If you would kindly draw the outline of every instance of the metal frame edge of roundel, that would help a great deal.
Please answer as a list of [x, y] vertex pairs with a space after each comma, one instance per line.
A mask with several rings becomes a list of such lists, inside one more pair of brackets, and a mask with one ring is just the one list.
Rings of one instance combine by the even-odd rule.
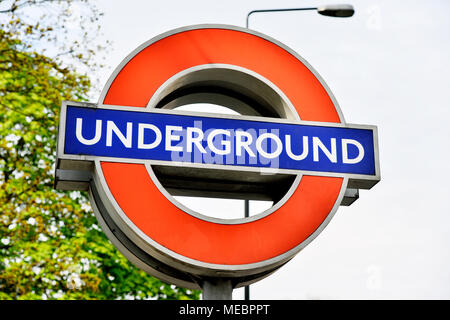
[[[101, 228], [112, 242], [133, 264], [161, 280], [186, 288], [199, 289], [204, 279], [219, 278], [231, 279], [235, 287], [247, 285], [266, 277], [290, 260], [322, 231], [332, 218], [350, 188], [370, 188], [380, 180], [378, 154], [376, 149], [376, 172], [366, 187], [360, 180], [346, 174], [318, 175], [311, 173], [300, 173], [293, 175], [292, 184], [286, 188], [287, 192], [267, 211], [248, 218], [225, 220], [206, 217], [183, 206], [169, 193], [158, 178], [152, 162], [112, 161], [107, 157], [91, 159], [82, 156], [65, 159], [58, 150], [57, 179], [62, 180], [61, 172], [67, 169], [89, 172], [83, 183], [87, 186], [91, 203]], [[118, 110], [155, 110], [162, 107], [163, 112], [173, 112], [165, 104], [169, 95], [181, 104], [200, 98], [201, 102], [208, 102], [208, 92], [189, 92], [190, 88], [202, 88], [207, 91], [210, 84], [223, 91], [214, 90], [215, 99], [233, 100], [225, 94], [232, 89], [240, 95], [256, 101], [270, 101], [264, 111], [258, 106], [248, 114], [252, 117], [263, 116], [290, 122], [334, 123], [337, 127], [346, 125], [340, 109], [330, 90], [315, 70], [295, 52], [272, 38], [248, 29], [225, 25], [196, 25], [173, 30], [158, 36], [141, 45], [123, 60], [108, 80], [97, 104], [81, 105], [98, 109], [114, 108]], [[238, 111], [245, 113], [247, 106], [240, 106]], [[207, 168], [214, 171], [214, 164]]]

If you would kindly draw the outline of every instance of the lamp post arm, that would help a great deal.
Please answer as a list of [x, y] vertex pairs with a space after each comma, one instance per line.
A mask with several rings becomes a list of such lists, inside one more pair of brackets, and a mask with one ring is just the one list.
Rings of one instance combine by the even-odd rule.
[[300, 11], [313, 10], [317, 10], [317, 7], [309, 7], [307, 8], [293, 8], [275, 9], [264, 9], [254, 10], [250, 11], [247, 15], [246, 22], [246, 28], [248, 28], [250, 15], [257, 13], [272, 12], [276, 12], [295, 11]]

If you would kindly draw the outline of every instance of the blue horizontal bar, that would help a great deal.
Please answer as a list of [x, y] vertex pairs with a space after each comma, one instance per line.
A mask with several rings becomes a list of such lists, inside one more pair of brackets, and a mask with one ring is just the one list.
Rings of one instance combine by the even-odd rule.
[[64, 154], [145, 160], [176, 161], [205, 164], [216, 164], [237, 166], [286, 169], [293, 170], [351, 174], [375, 175], [374, 129], [333, 126], [327, 123], [323, 125], [296, 124], [202, 116], [183, 115], [171, 113], [148, 112], [68, 106], [66, 111]]

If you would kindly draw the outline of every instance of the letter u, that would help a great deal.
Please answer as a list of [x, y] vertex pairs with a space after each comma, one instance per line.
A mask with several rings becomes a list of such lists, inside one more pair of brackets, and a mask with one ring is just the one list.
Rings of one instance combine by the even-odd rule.
[[299, 161], [304, 160], [308, 155], [309, 150], [308, 145], [308, 136], [303, 136], [303, 150], [301, 154], [299, 155], [297, 155], [293, 154], [291, 144], [291, 137], [290, 135], [286, 135], [285, 139], [286, 145], [286, 151], [289, 157], [294, 160]]
[[91, 145], [96, 144], [100, 140], [102, 132], [102, 120], [96, 120], [96, 125], [95, 134], [94, 138], [90, 139], [85, 139], [82, 134], [82, 123], [83, 119], [81, 118], [77, 118], [76, 121], [76, 137], [82, 144], [87, 145]]

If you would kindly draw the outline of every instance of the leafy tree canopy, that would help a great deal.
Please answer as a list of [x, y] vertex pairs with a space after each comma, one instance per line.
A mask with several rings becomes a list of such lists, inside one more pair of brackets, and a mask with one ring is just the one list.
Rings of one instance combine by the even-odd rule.
[[[73, 64], [61, 61], [58, 54], [46, 55], [39, 40], [48, 39], [56, 53], [59, 49], [58, 44], [61, 30], [65, 30], [64, 17], [55, 20], [53, 26], [42, 26], [46, 20], [40, 20], [38, 25], [18, 16], [19, 10], [28, 7], [34, 10], [41, 5], [66, 6], [73, 1], [48, 1], [42, 0], [0, 1], [0, 14], [6, 14], [8, 19], [3, 18], [0, 33], [0, 299], [143, 299], [147, 298], [162, 299], [199, 299], [199, 293], [166, 284], [148, 275], [131, 264], [109, 241], [100, 229], [84, 192], [62, 192], [53, 189], [57, 127], [61, 102], [65, 100], [86, 101], [91, 84], [89, 78], [74, 71]], [[85, 49], [74, 45], [68, 52], [70, 61], [95, 69], [80, 51]], [[85, 1], [78, 1], [86, 5], [86, 11], [91, 5]], [[55, 29], [61, 29], [52, 36]], [[91, 8], [94, 15], [99, 13]]]

